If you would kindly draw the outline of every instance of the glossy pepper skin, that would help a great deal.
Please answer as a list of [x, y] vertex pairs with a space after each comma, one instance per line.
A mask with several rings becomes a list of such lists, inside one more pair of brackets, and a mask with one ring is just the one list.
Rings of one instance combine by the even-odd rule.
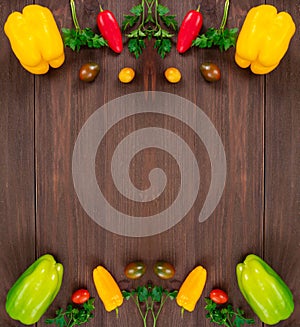
[[202, 27], [203, 22], [203, 18], [202, 15], [200, 11], [200, 6], [195, 10], [190, 10], [185, 16], [180, 27], [178, 34], [177, 43], [176, 48], [179, 53], [183, 53], [187, 51], [192, 45], [192, 43], [198, 35]]
[[61, 286], [63, 275], [63, 268], [62, 264], [56, 262], [52, 255], [46, 254], [37, 259], [33, 264], [28, 267], [25, 271], [18, 279], [9, 291], [6, 300], [6, 311], [12, 319], [20, 321], [23, 325], [31, 325], [37, 322], [46, 311], [55, 298], [59, 291]]
[[295, 24], [291, 16], [285, 12], [278, 13], [276, 8], [271, 5], [261, 5], [251, 8], [246, 17], [238, 37], [236, 45], [235, 61], [240, 67], [245, 68], [250, 67], [252, 72], [256, 74], [267, 74], [277, 67], [288, 49], [290, 41], [294, 34], [296, 29]]
[[293, 295], [288, 287], [276, 272], [264, 261], [259, 257], [253, 254], [249, 254], [246, 258], [244, 262], [237, 265], [236, 270], [238, 284], [241, 291], [246, 300], [262, 322], [269, 325], [277, 324], [279, 321], [287, 319], [292, 313], [294, 309]]
[[123, 49], [122, 36], [120, 28], [118, 23], [114, 15], [111, 11], [107, 10], [103, 10], [100, 6], [100, 11], [97, 17], [97, 22], [98, 28], [104, 39], [107, 41], [108, 45], [113, 51], [117, 53], [121, 53]]
[[46, 7], [33, 4], [24, 7], [22, 13], [18, 12], [14, 12], [9, 15], [4, 26], [4, 31], [10, 42], [13, 51], [23, 67], [31, 73], [36, 74], [44, 74], [48, 72], [50, 66], [54, 68], [60, 67], [63, 63], [65, 59], [63, 41], [51, 11]]
[[93, 280], [98, 294], [104, 305], [105, 309], [109, 312], [113, 310], [117, 311], [119, 306], [123, 305], [123, 296], [120, 289], [118, 285], [108, 270], [107, 270], [102, 266], [97, 266], [93, 271]]
[[192, 270], [186, 278], [181, 286], [177, 295], [176, 300], [177, 304], [185, 310], [191, 312], [194, 310], [197, 303], [203, 291], [206, 281], [207, 277], [207, 273], [206, 269], [201, 266], [198, 266]]

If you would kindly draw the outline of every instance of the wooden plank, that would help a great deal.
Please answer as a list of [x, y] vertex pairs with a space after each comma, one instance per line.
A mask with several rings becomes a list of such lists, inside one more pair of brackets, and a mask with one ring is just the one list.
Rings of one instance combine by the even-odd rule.
[[[137, 84], [125, 85], [120, 84], [117, 78], [120, 68], [126, 65], [133, 66], [135, 59], [124, 54], [117, 56], [109, 48], [97, 50], [84, 49], [78, 53], [74, 53], [70, 49], [66, 49], [66, 61], [62, 67], [36, 79], [36, 146], [37, 168], [37, 249], [38, 253], [51, 252], [64, 264], [65, 269], [63, 285], [57, 299], [47, 314], [49, 316], [53, 315], [57, 307], [65, 307], [72, 292], [79, 287], [87, 287], [95, 297], [96, 293], [92, 280], [92, 269], [99, 264], [103, 264], [115, 274], [116, 278], [120, 280], [120, 269], [123, 265], [125, 246], [124, 238], [112, 234], [101, 228], [89, 218], [80, 205], [74, 189], [72, 177], [72, 154], [74, 145], [79, 132], [88, 117], [102, 105], [108, 101], [124, 94], [143, 89], [142, 74], [137, 75]], [[93, 1], [76, 1], [79, 24], [83, 27], [90, 27], [97, 31], [95, 18], [99, 10], [97, 2]], [[63, 4], [56, 1], [43, 1], [54, 13], [60, 27], [72, 27], [70, 10], [68, 1]], [[78, 75], [80, 65], [89, 61], [95, 61], [100, 65], [101, 71], [94, 83], [86, 84], [79, 80]], [[115, 315], [106, 314], [99, 298], [97, 300], [96, 318], [90, 324], [95, 326], [99, 325], [104, 326], [115, 325]], [[102, 3], [103, 8], [108, 8], [115, 13], [119, 20], [123, 12], [117, 2], [113, 4]], [[120, 321], [131, 323], [124, 315], [127, 311], [120, 313]], [[44, 326], [42, 321], [37, 325]]]
[[[0, 274], [2, 282], [2, 296], [0, 302], [0, 325], [12, 327], [16, 324], [9, 318], [5, 311], [5, 296], [9, 289], [18, 277], [35, 258], [35, 210], [34, 205], [35, 201], [34, 188], [34, 77], [23, 69], [14, 55], [2, 28], [1, 27], [0, 40], [1, 45], [0, 58], [1, 65], [0, 78], [0, 98], [1, 108], [0, 131], [0, 186], [0, 216], [2, 227], [0, 231], [0, 258], [1, 262], [0, 269]], [[15, 10], [21, 10], [27, 1], [11, 1], [0, 5], [0, 21], [2, 26], [11, 12]]]
[[[66, 63], [60, 68], [35, 78], [35, 105], [33, 101], [33, 77], [21, 70], [7, 46], [0, 56], [13, 63], [12, 78], [9, 84], [3, 82], [11, 73], [8, 68], [2, 69], [0, 81], [4, 96], [4, 104], [14, 104], [1, 121], [2, 151], [5, 155], [0, 162], [5, 169], [2, 185], [10, 184], [10, 191], [3, 190], [4, 208], [0, 210], [8, 227], [9, 240], [14, 239], [16, 229], [18, 242], [25, 250], [25, 255], [17, 262], [18, 268], [12, 267], [11, 257], [19, 258], [19, 249], [6, 242], [4, 246], [3, 260], [9, 268], [3, 274], [7, 287], [34, 257], [34, 247], [36, 238], [36, 254], [51, 253], [65, 266], [64, 282], [60, 293], [46, 315], [51, 316], [59, 306], [65, 307], [72, 291], [79, 287], [86, 287], [96, 296], [91, 277], [92, 269], [99, 264], [105, 265], [114, 275], [123, 289], [151, 280], [169, 288], [177, 287], [191, 269], [199, 263], [208, 269], [209, 278], [204, 293], [205, 297], [212, 287], [218, 286], [227, 290], [234, 305], [243, 307], [249, 317], [253, 314], [239, 293], [235, 277], [235, 265], [251, 251], [269, 257], [271, 246], [268, 219], [269, 206], [267, 202], [266, 235], [266, 250], [263, 249], [264, 167], [264, 78], [252, 75], [248, 70], [241, 70], [233, 62], [234, 50], [221, 54], [216, 49], [208, 50], [192, 49], [182, 57], [174, 49], [163, 61], [149, 46], [138, 61], [125, 49], [121, 55], [116, 55], [109, 49], [92, 50], [86, 49], [76, 54], [66, 48]], [[85, 213], [78, 200], [72, 181], [72, 154], [78, 133], [91, 114], [104, 104], [120, 96], [144, 90], [155, 90], [179, 95], [193, 102], [205, 112], [217, 129], [224, 144], [227, 160], [227, 177], [226, 186], [221, 202], [213, 214], [205, 223], [199, 224], [197, 218], [207, 190], [206, 178], [199, 194], [199, 200], [185, 218], [173, 228], [161, 234], [144, 238], [131, 238], [114, 234], [100, 227]], [[123, 134], [138, 127], [158, 122], [154, 114], [141, 119], [136, 117], [111, 133], [113, 140], [107, 140], [97, 154], [96, 167], [99, 184], [103, 183], [109, 195], [114, 194], [101, 177], [105, 176], [110, 165], [108, 160], [113, 144]], [[141, 187], [145, 187], [147, 182], [144, 172], [156, 166], [166, 167], [172, 180], [178, 181], [176, 165], [170, 158], [154, 151], [144, 151], [130, 171], [132, 179]], [[211, 326], [205, 321], [204, 302], [202, 297], [194, 314], [187, 314], [181, 319], [179, 309], [174, 303], [168, 303], [159, 320], [160, 326]], [[200, 174], [210, 176], [210, 164], [205, 158], [205, 151], [194, 135], [181, 124], [175, 124], [165, 116], [160, 123], [162, 127], [171, 127], [189, 143], [200, 165]], [[79, 22], [82, 27], [89, 26], [96, 30], [95, 17], [98, 11], [97, 1], [76, 1]], [[212, 2], [207, 0], [200, 3], [205, 18], [204, 27], [218, 26], [223, 10], [223, 1]], [[127, 263], [140, 258], [147, 263], [148, 269], [142, 280], [132, 284], [125, 280], [123, 269]], [[177, 267], [176, 280], [162, 283], [152, 272], [153, 264], [160, 259], [170, 261]], [[60, 27], [72, 27], [69, 5], [47, 0], [40, 2], [51, 9]], [[222, 71], [222, 82], [208, 85], [199, 74], [199, 67], [202, 62], [208, 60], [217, 63]], [[78, 68], [88, 60], [100, 63], [101, 71], [94, 83], [86, 84], [78, 80]], [[228, 27], [240, 26], [250, 6], [258, 2], [231, 3]], [[120, 311], [119, 326], [140, 325], [141, 321], [133, 303], [126, 302]], [[89, 326], [113, 326], [117, 323], [114, 313], [106, 313], [99, 299], [96, 299], [96, 316]], [[113, 11], [119, 20], [137, 2], [132, 0], [121, 4], [105, 2], [101, 5]], [[183, 78], [178, 85], [168, 84], [163, 75], [165, 68], [175, 65], [181, 70]], [[136, 78], [130, 85], [120, 84], [117, 78], [119, 70], [125, 66], [132, 66], [136, 71]], [[190, 8], [196, 7], [196, 3], [186, 2], [182, 5], [175, 1], [168, 1], [171, 12], [177, 13], [179, 22]], [[12, 100], [12, 89], [26, 100], [26, 116], [17, 121], [18, 142], [14, 141], [17, 133], [8, 126], [15, 126], [14, 116], [24, 105], [24, 101]], [[275, 79], [267, 88], [267, 112], [270, 117], [272, 96], [278, 92]], [[34, 228], [34, 154], [36, 158], [36, 197], [37, 211], [36, 232]], [[174, 198], [172, 189], [160, 204], [165, 205]], [[16, 209], [10, 206], [17, 202], [22, 217], [15, 222]], [[277, 127], [280, 123], [279, 117], [267, 120], [267, 125], [271, 127], [274, 120]], [[123, 210], [127, 210], [128, 203], [122, 198], [118, 206]], [[296, 233], [289, 237], [289, 248], [296, 243]], [[289, 279], [296, 285], [296, 275], [291, 267]], [[275, 175], [274, 163], [267, 159], [267, 165]], [[269, 147], [272, 156], [277, 155], [275, 144]], [[20, 171], [25, 165], [27, 173], [15, 175], [13, 171]], [[300, 116], [293, 112], [289, 118], [290, 122]], [[35, 109], [35, 141], [33, 131], [34, 105]], [[277, 200], [278, 205], [275, 214], [284, 210]], [[298, 210], [291, 203], [290, 212], [294, 213]], [[6, 12], [17, 7], [16, 3], [12, 3]], [[294, 161], [291, 177], [295, 174], [296, 161]], [[12, 82], [18, 77], [22, 87]], [[283, 220], [278, 220], [279, 227], [284, 225]], [[283, 233], [282, 227], [274, 232]], [[292, 151], [292, 157], [296, 158], [297, 153]], [[19, 149], [28, 149], [24, 152], [18, 153]], [[12, 324], [10, 320], [6, 320], [5, 325]], [[45, 326], [42, 319], [38, 326]], [[262, 326], [256, 318], [256, 326]], [[291, 134], [298, 136], [293, 128]], [[285, 107], [286, 99], [280, 105]], [[290, 140], [286, 137], [283, 145]], [[28, 186], [24, 195], [24, 185]], [[286, 85], [285, 95], [289, 92]]]
[[[227, 290], [234, 305], [243, 307], [249, 316], [253, 314], [239, 293], [235, 276], [235, 266], [248, 252], [262, 253], [263, 183], [263, 99], [264, 95], [263, 78], [253, 76], [247, 71], [243, 71], [236, 66], [233, 60], [234, 53], [233, 49], [221, 55], [218, 50], [203, 50], [193, 49], [183, 57], [175, 55], [165, 59], [166, 65], [178, 64], [183, 71], [183, 82], [178, 88], [162, 85], [162, 89], [179, 94], [195, 102], [210, 118], [215, 125], [224, 143], [227, 160], [227, 177], [225, 190], [220, 204], [210, 218], [204, 224], [198, 224], [194, 218], [195, 212], [184, 222], [174, 229], [175, 237], [170, 242], [174, 250], [176, 263], [178, 262], [178, 279], [182, 280], [195, 264], [202, 264], [208, 268], [208, 281], [204, 292], [204, 296], [214, 287], [218, 286]], [[220, 67], [222, 72], [222, 82], [214, 85], [205, 83], [197, 73], [201, 62], [210, 61], [217, 63]], [[198, 309], [193, 315], [186, 315], [182, 322], [174, 310], [172, 325], [177, 326], [210, 326], [210, 322], [204, 322], [204, 298], [201, 298]], [[223, 1], [217, 1], [216, 3], [208, 2], [201, 3], [204, 16], [205, 28], [218, 25], [217, 15], [222, 17]], [[251, 3], [231, 3], [228, 27], [240, 26]], [[161, 325], [167, 325], [171, 315], [167, 314], [162, 317]], [[182, 17], [187, 8], [182, 8], [182, 12], [177, 8]], [[256, 318], [256, 326], [261, 325]]]
[[[300, 221], [300, 203], [299, 199], [300, 193], [299, 175], [300, 159], [299, 145], [300, 139], [299, 127], [300, 123], [300, 99], [298, 82], [300, 74], [298, 64], [300, 57], [297, 44], [299, 44], [299, 32], [296, 33], [292, 40], [288, 51], [277, 69], [267, 76], [266, 103], [266, 191], [265, 228], [265, 247], [264, 256], [271, 266], [281, 275], [293, 292], [295, 299], [299, 298], [299, 279], [300, 267], [298, 257], [300, 245], [299, 241]], [[293, 4], [282, 1], [270, 1], [281, 11], [286, 11], [291, 14], [296, 24], [300, 19], [300, 13]], [[300, 306], [295, 300], [295, 312], [289, 320], [280, 323], [280, 326], [300, 326]]]
[[[208, 269], [209, 277], [205, 292], [205, 296], [213, 286], [220, 286], [227, 290], [233, 303], [246, 309], [247, 314], [251, 313], [238, 291], [235, 279], [235, 265], [249, 252], [262, 253], [263, 165], [263, 118], [264, 80], [238, 68], [233, 61], [234, 49], [221, 55], [218, 50], [204, 50], [193, 49], [183, 56], [176, 53], [174, 48], [164, 61], [149, 47], [138, 61], [126, 50], [119, 56], [112, 53], [110, 49], [84, 50], [77, 54], [66, 49], [66, 63], [59, 69], [50, 71], [47, 75], [36, 78], [36, 147], [37, 169], [37, 254], [52, 252], [65, 266], [64, 283], [57, 299], [47, 314], [53, 314], [56, 307], [65, 305], [72, 291], [78, 287], [88, 287], [96, 297], [91, 277], [92, 269], [99, 264], [103, 264], [111, 271], [122, 288], [130, 288], [133, 284], [126, 282], [123, 269], [128, 262], [138, 259], [144, 260], [149, 270], [139, 283], [147, 283], [147, 279], [169, 288], [178, 287], [189, 271], [197, 264], [202, 264]], [[80, 205], [73, 186], [71, 165], [72, 152], [79, 131], [90, 115], [102, 105], [122, 95], [145, 90], [155, 90], [179, 95], [197, 104], [209, 117], [217, 129], [224, 144], [227, 160], [227, 183], [221, 202], [211, 217], [205, 223], [199, 224], [197, 218], [201, 207], [199, 201], [180, 223], [170, 230], [158, 235], [144, 238], [131, 238], [110, 233], [93, 222]], [[209, 326], [209, 322], [204, 322], [203, 297], [195, 312], [180, 319], [180, 309], [173, 303], [168, 304], [159, 321], [161, 326], [199, 326]], [[160, 258], [174, 263], [177, 269], [176, 281], [171, 282], [160, 282], [152, 272], [153, 264]], [[95, 16], [99, 8], [94, 1], [76, 1], [79, 21], [82, 27], [90, 26], [95, 28]], [[216, 62], [222, 69], [222, 82], [208, 85], [199, 74], [199, 64], [207, 59]], [[205, 0], [202, 4], [206, 27], [219, 25], [223, 10], [223, 1], [218, 1], [214, 4]], [[78, 80], [78, 68], [88, 60], [100, 63], [101, 71], [95, 82], [86, 85]], [[55, 1], [43, 1], [53, 12], [60, 26], [72, 27], [68, 3], [62, 4]], [[119, 326], [139, 325], [141, 321], [133, 303], [126, 302], [120, 311]], [[90, 326], [114, 326], [116, 322], [114, 313], [106, 313], [98, 298], [95, 318]], [[250, 4], [232, 4], [229, 26], [240, 25]], [[168, 84], [163, 77], [164, 69], [176, 65], [182, 72], [183, 80], [177, 85]], [[131, 84], [123, 85], [117, 79], [118, 71], [125, 66], [132, 66], [136, 71], [136, 78]], [[128, 11], [135, 1], [130, 1], [125, 4], [104, 2], [102, 6], [113, 11], [120, 22], [123, 13]], [[146, 151], [135, 165], [142, 168], [130, 173], [139, 182], [141, 173], [149, 168], [148, 160], [155, 154]], [[179, 21], [194, 4], [180, 6], [174, 1], [168, 2], [171, 12], [177, 12]], [[195, 144], [193, 150], [200, 163], [201, 172], [209, 175], [209, 161], [202, 162], [200, 148]], [[111, 163], [97, 161], [96, 169], [101, 176]], [[136, 128], [140, 123], [136, 117], [123, 128], [127, 130]], [[114, 141], [108, 141], [104, 146], [103, 154], [108, 153]], [[153, 160], [164, 166], [168, 159], [161, 157]], [[176, 166], [170, 163], [171, 176], [176, 173]], [[153, 124], [153, 117], [148, 117], [143, 123]], [[186, 133], [189, 142], [194, 143], [194, 136]], [[170, 119], [164, 118], [163, 124], [170, 125]], [[120, 207], [126, 209], [126, 203], [121, 200]], [[166, 203], [170, 200], [171, 194], [164, 199]], [[113, 136], [118, 137], [119, 132], [115, 131]]]

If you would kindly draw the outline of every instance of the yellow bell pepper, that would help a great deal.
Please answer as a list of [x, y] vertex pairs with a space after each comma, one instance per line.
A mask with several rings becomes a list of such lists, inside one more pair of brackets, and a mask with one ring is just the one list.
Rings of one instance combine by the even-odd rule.
[[194, 310], [197, 303], [202, 294], [206, 281], [207, 277], [207, 273], [206, 269], [201, 266], [198, 266], [192, 270], [186, 278], [181, 286], [177, 295], [176, 300], [177, 304], [182, 308], [182, 314], [184, 310], [191, 312]]
[[63, 63], [65, 58], [63, 41], [51, 11], [46, 7], [33, 4], [24, 7], [22, 13], [18, 12], [14, 12], [9, 15], [4, 26], [4, 31], [10, 42], [13, 51], [23, 67], [30, 72], [34, 74], [43, 74], [47, 73], [49, 69], [49, 65], [54, 68], [60, 67]]
[[123, 301], [123, 296], [120, 289], [118, 285], [112, 276], [109, 271], [102, 266], [97, 266], [93, 271], [93, 279], [97, 292], [105, 307], [106, 311], [110, 312], [115, 309], [118, 314], [118, 307], [122, 305]]
[[267, 74], [277, 67], [288, 49], [290, 41], [294, 34], [296, 29], [295, 24], [291, 16], [285, 12], [278, 13], [276, 8], [271, 5], [261, 5], [251, 8], [246, 17], [238, 37], [236, 45], [235, 61], [240, 67], [245, 68], [250, 67], [252, 72], [256, 74]]

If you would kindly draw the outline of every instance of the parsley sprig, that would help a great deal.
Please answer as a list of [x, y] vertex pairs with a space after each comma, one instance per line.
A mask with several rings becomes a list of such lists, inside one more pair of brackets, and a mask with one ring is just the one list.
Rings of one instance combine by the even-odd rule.
[[74, 23], [75, 29], [62, 28], [62, 33], [64, 44], [69, 47], [74, 51], [80, 51], [81, 47], [86, 46], [90, 48], [100, 48], [103, 46], [107, 46], [107, 42], [103, 37], [98, 34], [94, 33], [92, 29], [87, 27], [88, 28], [81, 29], [79, 25], [76, 13], [76, 9], [74, 0], [70, 0], [70, 4], [73, 23]]
[[230, 1], [226, 0], [224, 7], [224, 11], [222, 21], [219, 29], [213, 28], [209, 28], [206, 33], [199, 36], [193, 41], [193, 46], [196, 46], [200, 48], [210, 48], [213, 46], [217, 46], [222, 51], [227, 50], [231, 47], [235, 47], [238, 32], [238, 28], [234, 28], [230, 29], [226, 28], [225, 27], [227, 21]]
[[94, 316], [92, 312], [95, 308], [94, 304], [95, 298], [91, 298], [84, 303], [83, 303], [82, 307], [77, 307], [79, 306], [73, 307], [70, 303], [67, 307], [65, 311], [61, 308], [56, 311], [56, 318], [46, 319], [45, 323], [48, 324], [56, 324], [56, 326], [61, 327], [69, 327], [78, 326], [83, 324], [86, 323], [91, 320]]
[[[153, 323], [152, 327], [155, 327], [157, 323], [158, 318], [165, 303], [169, 299], [174, 300], [179, 292], [177, 290], [169, 291], [160, 286], [154, 286], [150, 283], [146, 286], [138, 286], [135, 290], [129, 291], [123, 290], [122, 293], [124, 298], [128, 300], [132, 299], [137, 307], [140, 315], [143, 321], [143, 326], [146, 327], [147, 325], [147, 320], [148, 314], [152, 314]], [[143, 310], [143, 303], [146, 306]]]
[[[178, 29], [178, 24], [175, 18], [175, 15], [170, 15], [170, 11], [168, 7], [162, 5], [156, 0], [142, 0], [141, 3], [131, 8], [130, 15], [124, 15], [124, 19], [122, 23], [122, 31], [126, 31], [138, 24], [136, 28], [132, 30], [126, 35], [129, 39], [128, 46], [129, 51], [134, 54], [137, 59], [142, 54], [143, 50], [146, 46], [145, 40], [154, 38], [155, 42], [154, 46], [157, 50], [158, 54], [163, 58], [171, 51], [172, 45], [171, 39], [173, 35], [169, 30], [176, 32]], [[163, 27], [162, 24], [168, 28]]]
[[205, 298], [206, 304], [205, 309], [209, 312], [206, 314], [206, 318], [210, 319], [210, 321], [219, 325], [220, 325], [228, 327], [240, 327], [246, 324], [250, 325], [255, 323], [253, 319], [248, 319], [244, 317], [244, 311], [238, 308], [237, 307], [236, 313], [233, 308], [233, 307], [230, 303], [226, 306], [222, 306], [219, 308], [217, 304], [207, 297], [206, 300]]

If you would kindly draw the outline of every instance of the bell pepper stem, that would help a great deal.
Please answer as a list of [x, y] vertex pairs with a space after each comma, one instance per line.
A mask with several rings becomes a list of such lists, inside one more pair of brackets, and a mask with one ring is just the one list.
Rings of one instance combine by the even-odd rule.
[[74, 0], [70, 0], [70, 4], [72, 17], [74, 25], [76, 29], [76, 31], [80, 31], [80, 27], [78, 21], [76, 13], [76, 8]]
[[227, 21], [229, 8], [230, 2], [230, 0], [225, 0], [225, 2], [223, 16], [220, 27], [220, 31], [224, 31], [225, 26]]
[[200, 12], [200, 4], [199, 4], [196, 10], [198, 12]]
[[185, 309], [183, 308], [185, 307], [181, 307], [181, 318], [183, 318]]

